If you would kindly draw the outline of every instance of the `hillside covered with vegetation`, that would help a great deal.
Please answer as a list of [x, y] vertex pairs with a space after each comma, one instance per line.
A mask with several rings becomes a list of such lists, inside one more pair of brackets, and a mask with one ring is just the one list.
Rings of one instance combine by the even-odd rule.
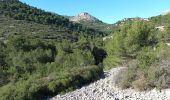
[[[28, 5], [17, 0], [1, 0], [0, 3], [0, 73], [0, 100], [34, 100], [45, 99], [52, 96], [74, 90], [90, 83], [100, 78], [103, 74], [103, 70], [109, 69], [118, 66], [128, 66], [128, 71], [122, 74], [119, 84], [123, 88], [127, 88], [131, 87], [140, 90], [146, 90], [154, 88], [162, 89], [170, 87], [170, 68], [169, 70], [170, 49], [169, 45], [170, 41], [170, 14], [152, 17], [147, 20], [143, 20], [136, 18], [133, 20], [122, 22], [120, 21], [113, 25], [109, 25], [104, 23], [89, 23], [83, 22], [77, 23], [71, 22], [66, 17], [39, 9]], [[104, 42], [102, 38], [107, 35], [113, 36], [111, 38], [107, 38]], [[159, 30], [158, 26], [164, 26], [164, 30]]]
[[75, 24], [70, 22], [65, 18], [59, 15], [47, 12], [27, 5], [17, 0], [4, 0], [0, 2], [0, 27], [1, 25], [0, 34], [0, 98], [2, 100], [35, 100], [40, 99], [60, 93], [64, 93], [68, 91], [71, 91], [82, 86], [98, 79], [103, 72], [102, 65], [101, 63], [106, 54], [104, 50], [100, 48], [102, 44], [99, 39], [105, 34], [94, 29], [87, 28], [79, 24]]
[[84, 21], [80, 21], [81, 24], [89, 28], [92, 28], [96, 30], [101, 31], [107, 34], [108, 35], [114, 32], [115, 31], [119, 30], [119, 27], [114, 24], [108, 24], [100, 21], [98, 22], [92, 22]]

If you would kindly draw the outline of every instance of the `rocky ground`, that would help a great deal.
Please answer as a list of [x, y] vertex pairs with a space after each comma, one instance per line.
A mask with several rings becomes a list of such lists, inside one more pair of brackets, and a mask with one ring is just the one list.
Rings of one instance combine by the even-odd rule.
[[120, 76], [120, 74], [127, 70], [126, 69], [125, 67], [117, 67], [119, 68], [114, 68], [109, 71], [105, 72], [105, 78], [99, 80], [87, 86], [85, 86], [80, 89], [78, 89], [72, 92], [68, 93], [64, 95], [58, 95], [50, 99], [53, 100], [170, 100], [170, 89], [162, 90], [161, 92], [155, 89], [151, 90], [153, 91], [137, 92], [132, 89], [130, 89], [122, 90], [116, 87], [117, 80], [119, 80]]

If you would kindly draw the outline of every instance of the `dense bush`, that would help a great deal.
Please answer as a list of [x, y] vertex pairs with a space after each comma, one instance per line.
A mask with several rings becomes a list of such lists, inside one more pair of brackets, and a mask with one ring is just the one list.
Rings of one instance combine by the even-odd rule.
[[19, 81], [15, 83], [11, 83], [7, 85], [0, 88], [1, 89], [0, 98], [2, 100], [32, 100], [43, 99], [47, 96], [51, 96], [55, 95], [59, 93], [64, 93], [68, 91], [72, 91], [74, 89], [78, 88], [82, 86], [99, 78], [102, 73], [102, 68], [101, 68], [97, 66], [85, 66], [82, 68], [75, 68], [68, 70], [64, 70], [61, 72], [54, 72], [45, 77], [35, 76], [29, 76], [31, 77], [27, 80], [25, 80]]
[[155, 17], [151, 17], [149, 20], [156, 25], [167, 25], [165, 26], [169, 25], [170, 19], [169, 20], [170, 14], [166, 14], [168, 15], [160, 15]]
[[[136, 57], [138, 53], [141, 49], [143, 47], [148, 46], [152, 46], [156, 44], [158, 40], [156, 36], [153, 36], [154, 31], [155, 31], [151, 25], [149, 23], [145, 22], [138, 20], [140, 21], [136, 21], [127, 23], [124, 24], [119, 32], [115, 32], [113, 35], [113, 38], [107, 41], [106, 46], [105, 46], [108, 56], [105, 60], [105, 62], [104, 60], [105, 66], [114, 66], [117, 64], [120, 64], [121, 61], [125, 59], [121, 59], [126, 57], [131, 58], [136, 58]], [[112, 65], [111, 65], [110, 61], [112, 60]]]
[[68, 41], [64, 41], [59, 43], [49, 42], [42, 40], [31, 39], [19, 36], [13, 36], [12, 38], [8, 38], [7, 44], [1, 43], [0, 54], [1, 65], [0, 66], [1, 70], [0, 71], [0, 88], [1, 92], [0, 95], [0, 99], [4, 100], [8, 99], [9, 100], [28, 100], [44, 98], [44, 96], [50, 96], [55, 95], [59, 93], [63, 93], [78, 88], [95, 80], [98, 79], [103, 72], [103, 67], [97, 65], [103, 62], [105, 56], [105, 52], [101, 49], [94, 46], [90, 47], [88, 43], [86, 43], [87, 48], [81, 46], [84, 46], [80, 44], [82, 43], [78, 44], [71, 44], [70, 45]]
[[160, 43], [155, 50], [153, 48], [149, 47], [144, 47], [142, 51], [138, 54], [135, 66], [134, 65], [130, 63], [128, 66], [129, 68], [127, 72], [124, 75], [121, 83], [120, 83], [123, 88], [133, 87], [134, 88], [138, 90], [146, 90], [151, 89], [155, 87], [159, 89], [168, 88], [169, 88], [170, 83], [169, 85], [170, 80], [169, 76], [170, 74], [169, 72], [170, 70], [168, 66], [170, 64], [169, 61], [170, 54], [169, 51], [170, 48], [168, 47], [164, 44]]
[[[43, 99], [47, 96], [51, 96], [56, 95], [59, 93], [64, 93], [80, 87], [93, 81], [97, 80], [103, 72], [102, 67], [98, 66], [98, 64], [102, 63], [103, 59], [105, 56], [105, 51], [97, 46], [102, 42], [93, 43], [97, 40], [92, 38], [96, 37], [100, 38], [103, 34], [102, 32], [99, 32], [93, 29], [86, 28], [81, 25], [72, 23], [65, 18], [61, 16], [40, 10], [22, 3], [17, 0], [9, 0], [7, 1], [0, 1], [0, 17], [2, 22], [0, 32], [0, 97], [1, 100], [32, 100]], [[98, 44], [96, 46], [93, 44]]]

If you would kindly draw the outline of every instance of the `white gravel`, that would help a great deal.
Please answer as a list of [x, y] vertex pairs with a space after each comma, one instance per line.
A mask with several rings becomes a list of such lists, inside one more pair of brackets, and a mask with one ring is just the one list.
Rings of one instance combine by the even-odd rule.
[[117, 88], [115, 84], [120, 77], [121, 73], [123, 73], [128, 68], [122, 67], [117, 67], [119, 68], [114, 68], [109, 71], [105, 72], [105, 75], [106, 77], [95, 82], [87, 86], [85, 86], [80, 89], [78, 89], [72, 92], [67, 93], [64, 95], [58, 95], [50, 99], [53, 100], [170, 100], [170, 89], [162, 90], [161, 92], [155, 89], [151, 90], [153, 91], [138, 92], [132, 89], [120, 90], [122, 89]]

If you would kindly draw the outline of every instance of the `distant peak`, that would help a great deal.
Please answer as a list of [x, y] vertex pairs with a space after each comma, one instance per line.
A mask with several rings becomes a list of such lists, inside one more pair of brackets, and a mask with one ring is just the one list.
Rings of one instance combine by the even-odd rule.
[[86, 12], [82, 12], [76, 16], [70, 17], [70, 19], [69, 17], [70, 21], [75, 22], [85, 21], [94, 22], [98, 22], [100, 20]]
[[83, 12], [77, 15], [79, 16], [76, 17], [79, 17], [83, 19], [94, 18], [95, 18], [95, 17], [86, 12]]

